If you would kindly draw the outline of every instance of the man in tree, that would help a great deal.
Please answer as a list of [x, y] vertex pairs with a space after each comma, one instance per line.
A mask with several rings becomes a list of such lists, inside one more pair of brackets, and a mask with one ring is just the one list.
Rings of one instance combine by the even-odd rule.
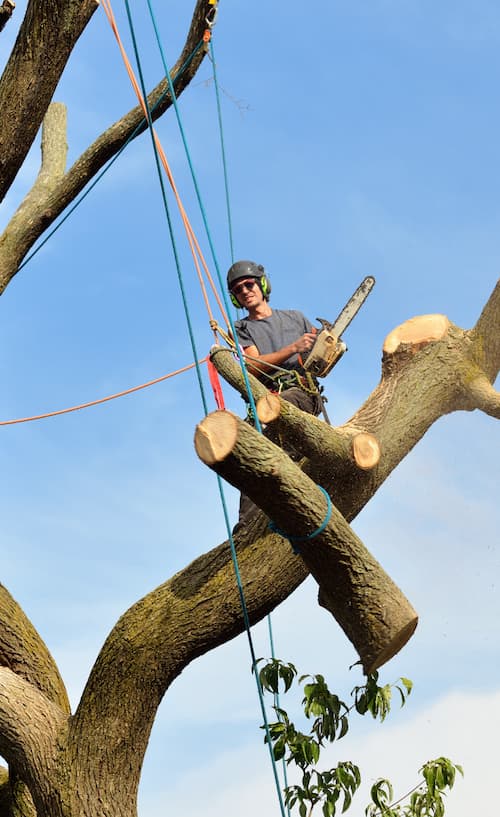
[[273, 383], [283, 398], [310, 414], [318, 415], [322, 409], [317, 382], [306, 378], [302, 364], [303, 356], [310, 352], [316, 338], [316, 329], [302, 313], [296, 310], [272, 310], [269, 304], [271, 284], [263, 266], [252, 261], [236, 261], [230, 268], [227, 275], [227, 283], [233, 305], [248, 310], [248, 316], [235, 322], [236, 332], [251, 371], [269, 388], [273, 389]]
[[[317, 416], [323, 408], [319, 388], [316, 380], [305, 375], [302, 356], [308, 354], [316, 340], [316, 329], [299, 310], [273, 310], [269, 304], [271, 284], [263, 266], [252, 261], [242, 260], [234, 263], [227, 272], [227, 285], [233, 304], [238, 308], [245, 308], [248, 313], [247, 317], [235, 322], [235, 328], [249, 368], [267, 387], [280, 393], [281, 397], [307, 413]], [[233, 533], [245, 524], [257, 506], [245, 495], [241, 493], [238, 524]], [[288, 444], [283, 447], [291, 457], [297, 459], [301, 456]], [[274, 438], [268, 431], [267, 436]]]

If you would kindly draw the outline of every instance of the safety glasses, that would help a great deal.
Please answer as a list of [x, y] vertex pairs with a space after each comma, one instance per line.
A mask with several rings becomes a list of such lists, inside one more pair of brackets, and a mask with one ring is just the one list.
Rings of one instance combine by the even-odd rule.
[[235, 285], [232, 289], [233, 294], [238, 295], [246, 289], [250, 291], [257, 285], [257, 282], [253, 280], [248, 280], [250, 281], [245, 281]]

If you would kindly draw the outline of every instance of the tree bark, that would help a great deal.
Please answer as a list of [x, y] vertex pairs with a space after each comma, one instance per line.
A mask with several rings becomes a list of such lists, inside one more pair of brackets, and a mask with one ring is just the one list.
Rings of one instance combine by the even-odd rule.
[[83, 30], [98, 7], [97, 0], [52, 0], [42, 3], [30, 0], [14, 47], [0, 81], [0, 202], [4, 198], [25, 158], [39, 128], [68, 59]]

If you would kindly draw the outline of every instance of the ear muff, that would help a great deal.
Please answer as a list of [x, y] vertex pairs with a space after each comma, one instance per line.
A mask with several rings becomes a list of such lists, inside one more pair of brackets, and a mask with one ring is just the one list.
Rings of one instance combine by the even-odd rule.
[[230, 299], [232, 303], [237, 309], [241, 309], [242, 307], [240, 303], [238, 301], [235, 295], [231, 294], [233, 293], [231, 292], [228, 294], [230, 295]]
[[260, 279], [259, 284], [263, 295], [266, 300], [268, 300], [270, 295], [271, 289], [271, 285], [269, 280], [265, 274]]

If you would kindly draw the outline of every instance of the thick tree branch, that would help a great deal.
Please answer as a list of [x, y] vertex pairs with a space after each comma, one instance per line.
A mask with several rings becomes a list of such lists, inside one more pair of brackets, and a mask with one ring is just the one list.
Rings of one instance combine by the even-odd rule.
[[41, 3], [36, 0], [30, 0], [14, 47], [0, 81], [0, 202], [4, 198], [25, 158], [39, 129], [60, 77], [76, 43], [98, 5], [97, 0], [57, 0]]
[[[144, 131], [146, 127], [142, 109], [137, 106], [106, 130], [80, 157], [66, 174], [62, 176], [47, 196], [39, 199], [38, 206], [29, 209], [29, 218], [22, 223], [17, 218], [16, 226], [17, 240], [13, 240], [13, 231], [4, 242], [0, 241], [0, 295], [16, 273], [22, 260], [37, 240], [88, 183], [127, 142]], [[197, 71], [206, 53], [201, 45], [204, 32], [207, 26], [206, 19], [214, 11], [208, 0], [198, 0], [184, 47], [171, 72], [175, 92], [178, 97], [187, 86]], [[154, 121], [160, 117], [171, 105], [167, 79], [163, 79], [147, 97]], [[2, 148], [3, 123], [0, 117], [0, 152]], [[0, 197], [3, 189], [0, 182]], [[0, 173], [2, 168], [0, 155]]]
[[287, 440], [304, 454], [313, 459], [318, 468], [332, 471], [348, 462], [364, 470], [371, 470], [380, 460], [380, 448], [374, 436], [354, 428], [340, 429], [329, 425], [325, 426], [324, 422], [303, 412], [276, 394], [271, 393], [259, 399], [256, 407], [259, 420], [268, 427], [272, 423], [272, 434], [265, 432], [274, 441]]
[[8, 668], [17, 675], [36, 688], [49, 700], [60, 708], [63, 712], [68, 713], [70, 708], [65, 688], [53, 659], [44, 643], [22, 610], [5, 588], [0, 584], [0, 666]]
[[0, 667], [0, 753], [16, 771], [29, 788], [35, 803], [46, 808], [50, 800], [53, 775], [58, 749], [59, 738], [67, 719], [65, 715], [58, 706], [52, 703], [33, 686], [5, 667]]
[[[168, 686], [193, 659], [226, 642], [245, 629], [229, 546], [226, 542], [198, 559], [174, 577], [133, 606], [119, 621], [107, 640], [94, 666], [71, 726], [69, 750], [77, 766], [80, 779], [89, 780], [104, 802], [115, 797], [134, 803], [142, 761], [157, 708]], [[302, 559], [293, 555], [289, 543], [275, 536], [270, 537], [264, 517], [256, 519], [250, 529], [252, 542], [237, 542], [238, 558], [250, 620], [259, 621], [289, 595], [308, 575]]]
[[66, 135], [66, 107], [60, 103], [52, 103], [49, 107], [42, 126], [41, 153], [41, 167], [35, 183], [12, 218], [0, 238], [0, 293], [4, 290], [23, 257], [38, 237], [37, 228], [40, 213], [46, 208], [65, 173], [67, 152]]
[[[234, 356], [234, 352], [229, 348], [220, 346], [213, 346], [210, 352], [210, 358], [213, 363], [221, 375], [232, 387], [236, 389], [243, 398], [247, 399], [247, 392], [245, 382], [239, 362], [237, 362]], [[269, 395], [268, 389], [252, 374], [248, 372], [248, 379], [254, 400], [257, 404], [258, 400]]]

